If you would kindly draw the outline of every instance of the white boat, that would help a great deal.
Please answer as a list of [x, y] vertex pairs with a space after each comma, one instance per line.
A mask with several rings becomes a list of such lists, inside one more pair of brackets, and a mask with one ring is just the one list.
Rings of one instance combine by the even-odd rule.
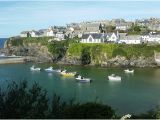
[[89, 78], [85, 78], [79, 75], [77, 76], [79, 77], [75, 78], [75, 79], [80, 82], [91, 82], [91, 79]]
[[61, 73], [62, 71], [63, 70], [59, 69], [54, 71], [58, 72], [56, 73]]
[[53, 72], [54, 71], [52, 66], [46, 69], [44, 70], [48, 72]]
[[126, 73], [134, 73], [134, 70], [131, 70], [127, 69], [123, 71]]
[[108, 79], [111, 81], [121, 81], [121, 77], [119, 76], [115, 76], [117, 75], [113, 74], [109, 76], [108, 75]]
[[42, 69], [40, 68], [35, 68], [35, 66], [33, 66], [29, 68], [31, 69], [29, 70], [34, 71], [40, 71]]

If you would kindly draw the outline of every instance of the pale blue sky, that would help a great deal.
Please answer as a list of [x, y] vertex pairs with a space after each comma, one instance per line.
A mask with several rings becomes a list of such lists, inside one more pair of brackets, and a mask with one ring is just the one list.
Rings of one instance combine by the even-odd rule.
[[18, 35], [21, 31], [26, 30], [39, 29], [43, 28], [47, 28], [52, 25], [64, 25], [71, 22], [79, 22], [93, 20], [107, 19], [118, 18], [124, 18], [128, 20], [131, 20], [139, 18], [160, 17], [160, 1], [156, 1], [152, 2], [153, 1], [146, 2], [138, 1], [134, 2], [134, 1], [130, 2], [126, 1], [113, 1], [115, 2], [107, 1], [102, 1], [98, 2], [98, 0], [96, 1], [87, 1], [89, 2], [81, 1], [77, 2], [69, 1], [60, 1], [62, 2], [51, 1], [47, 2], [39, 1], [18, 2], [14, 1], [0, 1], [0, 38], [3, 37], [8, 37], [16, 35]]

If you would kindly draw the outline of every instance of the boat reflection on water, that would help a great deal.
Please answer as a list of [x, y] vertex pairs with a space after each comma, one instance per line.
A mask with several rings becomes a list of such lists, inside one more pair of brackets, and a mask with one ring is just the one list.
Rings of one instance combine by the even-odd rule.
[[54, 77], [53, 73], [49, 72], [48, 75], [49, 78], [52, 79], [53, 79], [53, 75]]

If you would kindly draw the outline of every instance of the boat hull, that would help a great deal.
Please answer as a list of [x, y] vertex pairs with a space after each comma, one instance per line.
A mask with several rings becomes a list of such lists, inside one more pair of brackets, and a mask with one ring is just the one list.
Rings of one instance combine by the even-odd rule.
[[79, 82], [84, 82], [85, 83], [90, 82], [92, 81], [88, 78], [84, 79], [77, 78], [75, 79]]
[[32, 68], [29, 70], [34, 71], [40, 71], [42, 69], [38, 68]]
[[36, 68], [33, 66], [29, 68], [31, 69], [29, 70], [34, 71], [40, 71], [42, 69], [40, 68]]
[[121, 77], [118, 77], [108, 76], [108, 79], [111, 81], [121, 81]]
[[125, 73], [134, 73], [134, 70], [124, 70]]
[[76, 74], [68, 73], [62, 73], [60, 74], [66, 77], [74, 77], [75, 75]]

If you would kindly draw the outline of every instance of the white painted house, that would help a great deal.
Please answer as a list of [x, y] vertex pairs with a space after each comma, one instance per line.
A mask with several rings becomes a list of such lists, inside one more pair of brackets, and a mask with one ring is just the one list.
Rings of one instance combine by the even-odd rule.
[[92, 33], [88, 34], [83, 34], [82, 37], [81, 41], [79, 42], [84, 43], [104, 43], [104, 38], [105, 40], [104, 34]]
[[59, 41], [64, 40], [65, 40], [65, 34], [62, 32], [57, 32], [55, 36], [55, 40]]
[[110, 33], [106, 34], [107, 40], [107, 42], [114, 42], [114, 43], [118, 42], [119, 38], [119, 34], [118, 31], [116, 35], [116, 33]]
[[142, 34], [141, 39], [143, 43], [154, 42], [160, 43], [160, 35], [158, 35], [146, 34], [147, 35], [143, 35]]
[[117, 43], [122, 44], [141, 44], [141, 40], [139, 39], [122, 39], [124, 40], [119, 40], [119, 42]]
[[48, 30], [47, 32], [47, 36], [53, 36], [51, 37], [55, 36], [55, 34], [53, 30]]
[[54, 28], [52, 26], [48, 28], [47, 32], [47, 36], [55, 37], [54, 36], [56, 35], [55, 32]]
[[39, 32], [32, 30], [30, 33], [31, 37], [39, 37], [40, 33], [39, 35]]
[[128, 35], [130, 36], [126, 36], [122, 38], [121, 37], [118, 43], [123, 44], [141, 44], [141, 37], [138, 35]]
[[24, 31], [20, 33], [20, 37], [29, 37], [30, 35], [30, 31]]
[[120, 24], [116, 24], [116, 30], [124, 30], [124, 31], [128, 30], [131, 26], [133, 24], [129, 23], [118, 23]]

